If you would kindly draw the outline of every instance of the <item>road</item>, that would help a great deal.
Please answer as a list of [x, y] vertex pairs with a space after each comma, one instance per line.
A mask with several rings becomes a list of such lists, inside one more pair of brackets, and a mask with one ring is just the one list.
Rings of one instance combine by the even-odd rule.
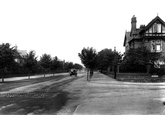
[[0, 84], [0, 115], [31, 115], [39, 113], [40, 114], [53, 114], [57, 112], [66, 103], [69, 98], [66, 96], [70, 93], [68, 92], [63, 91], [60, 88], [75, 80], [80, 78], [84, 75], [83, 73], [79, 73], [77, 77], [73, 76], [68, 76], [70, 75], [65, 73], [63, 74], [59, 74], [55, 76], [33, 78], [34, 79], [28, 79], [16, 81], [12, 81]]
[[99, 73], [94, 73], [94, 75], [91, 81], [90, 82], [86, 82], [85, 83], [86, 79], [85, 77], [80, 80], [73, 82], [70, 86], [65, 89], [65, 91], [70, 91], [73, 97], [78, 98], [76, 101], [74, 99], [63, 108], [66, 108], [62, 111], [61, 109], [61, 114], [66, 113], [68, 112], [70, 107], [76, 106], [76, 108], [73, 113], [73, 115], [165, 115], [165, 83], [134, 83], [117, 81], [109, 77]]
[[86, 82], [86, 76], [82, 77], [84, 73], [79, 74], [78, 77], [63, 75], [54, 77], [40, 78], [32, 80], [19, 81], [20, 83], [11, 82], [3, 84], [0, 84], [1, 87], [5, 87], [2, 89], [0, 89], [0, 114], [8, 115], [12, 114], [19, 115], [46, 115], [44, 114], [50, 115], [54, 114], [61, 115], [129, 115], [165, 115], [165, 109], [164, 105], [165, 99], [165, 83], [134, 83], [117, 81], [109, 77], [99, 73], [95, 72], [90, 82]]

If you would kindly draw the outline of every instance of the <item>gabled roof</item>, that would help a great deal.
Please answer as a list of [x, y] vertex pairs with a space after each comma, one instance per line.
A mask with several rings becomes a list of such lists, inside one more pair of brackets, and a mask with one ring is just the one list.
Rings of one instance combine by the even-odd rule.
[[125, 35], [124, 42], [123, 46], [127, 45], [125, 44], [131, 41], [137, 39], [135, 40], [141, 39], [141, 33], [142, 33], [146, 30], [150, 28], [154, 23], [158, 21], [163, 25], [165, 26], [165, 22], [158, 16], [157, 16], [150, 22], [149, 22], [147, 26], [139, 27], [141, 28], [136, 28], [136, 30], [132, 32], [126, 32]]
[[157, 21], [161, 22], [164, 26], [165, 24], [165, 22], [158, 16], [156, 16], [152, 21], [148, 23], [148, 24], [145, 28], [145, 30], [149, 28], [151, 26]]

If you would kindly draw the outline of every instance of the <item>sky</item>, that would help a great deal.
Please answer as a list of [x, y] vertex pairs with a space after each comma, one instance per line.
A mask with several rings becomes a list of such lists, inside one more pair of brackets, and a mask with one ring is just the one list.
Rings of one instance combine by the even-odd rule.
[[78, 55], [84, 47], [93, 47], [98, 52], [105, 48], [114, 49], [116, 46], [116, 50], [122, 53], [125, 51], [123, 45], [125, 33], [126, 31], [130, 31], [131, 27], [131, 18], [135, 15], [137, 19], [137, 29], [141, 24], [146, 25], [153, 19], [158, 15], [162, 19], [165, 21], [165, 9], [163, 0], [0, 0], [0, 44], [5, 43], [9, 43], [13, 46], [17, 45], [19, 50], [27, 50], [27, 52], [34, 49], [38, 58], [44, 54], [44, 53], [49, 54], [53, 57], [57, 56], [61, 60], [82, 64]]

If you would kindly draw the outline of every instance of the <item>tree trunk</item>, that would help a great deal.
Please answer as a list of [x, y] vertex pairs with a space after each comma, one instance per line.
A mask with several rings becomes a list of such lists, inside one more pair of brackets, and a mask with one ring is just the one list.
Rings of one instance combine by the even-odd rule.
[[114, 79], [116, 79], [116, 78], [117, 66], [115, 64], [114, 69]]
[[44, 71], [44, 78], [45, 76], [45, 69]]
[[55, 70], [53, 73], [53, 78], [55, 74]]
[[30, 71], [29, 74], [28, 79], [30, 79]]
[[87, 70], [87, 81], [89, 81], [89, 70]]
[[4, 83], [4, 69], [2, 69], [2, 83]]

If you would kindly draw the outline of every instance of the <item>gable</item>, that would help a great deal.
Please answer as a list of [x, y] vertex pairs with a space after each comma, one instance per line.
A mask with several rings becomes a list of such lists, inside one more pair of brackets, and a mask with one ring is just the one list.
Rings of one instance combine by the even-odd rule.
[[130, 35], [130, 32], [126, 32], [125, 35], [124, 42], [123, 46], [124, 46], [132, 39]]
[[156, 33], [160, 34], [158, 33], [165, 33], [165, 23], [161, 18], [157, 16], [155, 19], [154, 19], [146, 26], [145, 30], [146, 36], [148, 34], [152, 34]]
[[145, 30], [145, 33], [165, 33], [165, 26], [159, 22], [155, 22], [155, 23], [151, 25], [148, 29]]

